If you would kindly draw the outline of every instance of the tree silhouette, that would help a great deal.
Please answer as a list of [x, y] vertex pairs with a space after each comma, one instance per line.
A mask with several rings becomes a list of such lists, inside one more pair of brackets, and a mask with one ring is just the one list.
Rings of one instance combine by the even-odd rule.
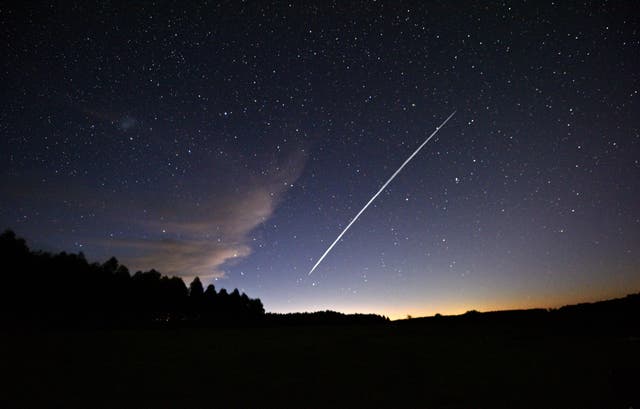
[[189, 296], [195, 299], [199, 299], [202, 298], [204, 292], [202, 283], [197, 275], [191, 283], [189, 289]]
[[112, 257], [104, 263], [102, 264], [102, 268], [105, 273], [110, 274], [115, 274], [115, 273], [119, 267], [119, 265], [118, 260], [114, 257]]
[[188, 287], [181, 278], [164, 276], [155, 270], [139, 271], [133, 274], [113, 256], [102, 264], [88, 262], [82, 253], [77, 254], [36, 252], [30, 251], [23, 239], [16, 237], [14, 232], [8, 230], [0, 235], [0, 256], [4, 264], [4, 284], [0, 289], [0, 320], [9, 325], [26, 326], [81, 326], [85, 327], [163, 325], [167, 324], [176, 325], [236, 323], [259, 319], [265, 315], [261, 302], [247, 297], [236, 289], [230, 295], [223, 288], [218, 295], [213, 285], [209, 285], [205, 292], [199, 278], [195, 278]]
[[206, 289], [204, 293], [204, 297], [208, 300], [212, 300], [216, 297], [217, 293], [216, 292], [215, 287], [213, 284], [209, 284]]

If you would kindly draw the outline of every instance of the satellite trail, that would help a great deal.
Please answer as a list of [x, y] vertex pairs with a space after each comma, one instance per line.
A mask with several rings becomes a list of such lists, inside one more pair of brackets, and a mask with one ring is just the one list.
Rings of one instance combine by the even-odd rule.
[[413, 158], [430, 140], [434, 136], [435, 136], [440, 129], [455, 115], [456, 111], [454, 111], [444, 120], [440, 126], [436, 127], [435, 131], [415, 150], [393, 174], [366, 204], [351, 221], [328, 248], [311, 269], [308, 274], [310, 276], [327, 255], [347, 231], [359, 217], [387, 186]]

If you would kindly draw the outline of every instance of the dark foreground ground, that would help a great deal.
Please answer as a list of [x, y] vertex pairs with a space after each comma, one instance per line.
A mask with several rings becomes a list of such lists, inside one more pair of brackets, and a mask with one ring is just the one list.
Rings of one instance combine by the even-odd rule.
[[295, 327], [94, 331], [68, 331], [2, 334], [0, 343], [3, 378], [0, 408], [138, 408], [291, 407], [302, 408], [325, 407], [502, 408], [640, 408], [640, 339], [631, 336], [562, 335], [526, 330], [459, 328], [433, 328], [419, 324], [411, 325], [393, 323], [385, 325], [316, 327]]

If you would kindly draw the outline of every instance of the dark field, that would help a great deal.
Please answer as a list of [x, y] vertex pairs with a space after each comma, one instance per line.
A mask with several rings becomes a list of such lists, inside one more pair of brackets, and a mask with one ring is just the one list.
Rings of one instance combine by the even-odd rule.
[[49, 332], [33, 334], [3, 334], [1, 344], [4, 377], [0, 408], [121, 408], [312, 407], [549, 408], [627, 408], [638, 403], [640, 356], [640, 339], [627, 336], [543, 335], [534, 330], [485, 330], [469, 327], [436, 330], [423, 324], [393, 323], [386, 325], [315, 327], [289, 327]]

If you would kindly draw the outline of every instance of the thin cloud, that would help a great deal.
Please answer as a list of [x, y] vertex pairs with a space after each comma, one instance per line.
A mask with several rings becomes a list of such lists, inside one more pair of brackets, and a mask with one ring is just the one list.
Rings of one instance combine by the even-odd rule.
[[[270, 218], [301, 173], [306, 162], [306, 153], [302, 146], [291, 143], [288, 151], [277, 152], [279, 156], [270, 156], [264, 152], [257, 155], [243, 156], [238, 152], [210, 162], [207, 171], [201, 171], [198, 175], [168, 176], [158, 172], [156, 185], [133, 190], [122, 189], [116, 190], [111, 186], [102, 187], [86, 176], [77, 176], [74, 184], [63, 184], [58, 177], [46, 177], [47, 183], [43, 183], [43, 177], [36, 174], [23, 174], [18, 178], [0, 174], [0, 193], [6, 193], [7, 206], [16, 209], [21, 207], [23, 202], [35, 198], [50, 209], [55, 209], [61, 220], [75, 219], [80, 212], [89, 212], [98, 216], [87, 221], [82, 231], [78, 231], [76, 240], [84, 244], [83, 249], [91, 256], [106, 257], [115, 255], [133, 271], [156, 269], [166, 274], [220, 278], [225, 276], [226, 268], [252, 253], [250, 232]], [[31, 223], [43, 236], [35, 239], [45, 243], [58, 233], [56, 224], [43, 224], [35, 218]], [[127, 170], [129, 179], [144, 178], [144, 168], [133, 168]], [[56, 251], [68, 249], [49, 242], [47, 248]], [[114, 238], [105, 239], [106, 234], [115, 232]], [[208, 160], [204, 156], [193, 160]]]
[[155, 266], [164, 273], [188, 276], [196, 276], [218, 278], [224, 277], [224, 273], [219, 267], [231, 260], [247, 256], [252, 253], [250, 247], [241, 243], [220, 243], [216, 241], [202, 240], [168, 240], [120, 240], [117, 245], [138, 251], [142, 254], [127, 261], [134, 269], [147, 269]]
[[[163, 215], [161, 220], [145, 221], [138, 222], [144, 231], [166, 233], [172, 239], [146, 240], [123, 240], [111, 241], [111, 245], [120, 246], [131, 250], [137, 255], [123, 259], [125, 263], [134, 269], [144, 269], [155, 268], [165, 273], [190, 277], [195, 276], [220, 278], [225, 276], [225, 267], [236, 261], [251, 254], [249, 233], [270, 218], [286, 192], [299, 176], [306, 160], [303, 150], [298, 150], [285, 156], [284, 162], [272, 163], [273, 169], [258, 176], [252, 174], [235, 171], [224, 186], [210, 186], [210, 193], [200, 192], [200, 197], [204, 197], [195, 209], [192, 203], [174, 203], [169, 200], [162, 201], [163, 207], [154, 210]], [[235, 189], [231, 186], [242, 186]]]

